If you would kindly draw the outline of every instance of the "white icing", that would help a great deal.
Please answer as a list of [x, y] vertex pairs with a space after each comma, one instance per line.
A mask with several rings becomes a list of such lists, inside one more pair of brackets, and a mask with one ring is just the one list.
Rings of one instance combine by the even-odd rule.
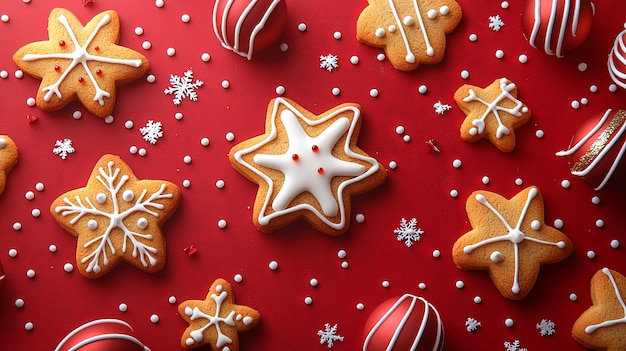
[[[403, 42], [407, 52], [405, 59], [408, 63], [415, 63], [416, 60], [415, 55], [411, 49], [407, 34], [403, 27], [403, 23], [401, 20], [394, 2], [396, 0], [388, 0], [390, 8], [397, 25], [400, 29], [400, 33], [402, 37]], [[435, 53], [434, 49], [431, 44], [425, 27], [423, 18], [417, 0], [413, 0], [413, 5], [415, 12], [416, 19], [418, 20], [420, 30], [421, 30], [426, 48], [426, 54], [432, 57]], [[429, 18], [433, 19], [433, 17], [430, 17], [430, 11], [426, 14]], [[436, 10], [435, 12], [435, 18], [436, 16]]]
[[91, 220], [88, 221], [87, 225], [89, 229], [93, 230], [97, 229], [98, 224], [96, 220], [91, 219]]
[[[473, 89], [468, 90], [468, 96], [463, 99], [464, 102], [478, 101], [487, 107], [487, 108], [481, 117], [473, 120], [471, 125], [475, 126], [468, 131], [473, 136], [484, 133], [485, 129], [485, 119], [492, 113], [498, 122], [498, 127], [496, 131], [496, 138], [501, 138], [505, 135], [510, 134], [510, 130], [503, 124], [499, 114], [501, 110], [515, 117], [522, 117], [522, 113], [528, 112], [527, 108], [523, 106], [522, 102], [512, 95], [511, 93], [517, 86], [513, 83], [508, 83], [508, 78], [500, 78], [500, 85], [501, 93], [493, 101], [488, 102], [477, 96]], [[511, 108], [506, 108], [499, 105], [505, 98], [515, 103], [515, 106]]]
[[609, 327], [618, 324], [622, 323], [626, 323], [626, 305], [620, 292], [616, 282], [611, 272], [608, 268], [603, 268], [602, 271], [609, 279], [614, 289], [615, 294], [618, 301], [622, 309], [624, 317], [616, 319], [608, 320], [598, 324], [587, 326], [584, 331], [589, 334], [594, 333], [598, 328]]
[[62, 348], [67, 347], [67, 351], [76, 351], [89, 344], [103, 340], [115, 339], [120, 340], [125, 340], [133, 343], [144, 349], [144, 351], [151, 351], [148, 347], [144, 345], [137, 339], [129, 334], [113, 333], [108, 333], [92, 336], [79, 341], [72, 345], [66, 345], [67, 342], [73, 337], [82, 331], [97, 325], [106, 324], [118, 324], [126, 327], [129, 331], [129, 333], [133, 332], [132, 327], [126, 322], [116, 319], [99, 319], [101, 320], [96, 320], [83, 324], [72, 331], [64, 338], [60, 342], [55, 349], [55, 351], [60, 351]]
[[77, 65], [82, 65], [93, 85], [95, 89], [95, 95], [92, 101], [97, 101], [101, 106], [105, 106], [104, 98], [110, 98], [110, 93], [100, 88], [97, 82], [87, 64], [90, 61], [123, 65], [134, 67], [141, 67], [142, 61], [138, 59], [121, 59], [95, 55], [88, 53], [87, 48], [97, 35], [101, 28], [110, 23], [110, 15], [104, 14], [100, 19], [96, 27], [82, 46], [78, 41], [65, 15], [61, 14], [57, 19], [65, 28], [74, 45], [74, 52], [70, 53], [29, 54], [24, 55], [22, 59], [25, 61], [34, 61], [42, 59], [58, 58], [72, 60], [68, 66], [62, 73], [56, 82], [41, 89], [46, 93], [43, 100], [49, 103], [54, 95], [62, 99], [60, 87], [64, 80]]
[[376, 37], [381, 38], [385, 36], [385, 30], [382, 28], [377, 28], [375, 32]]
[[497, 251], [493, 251], [490, 256], [490, 260], [495, 263], [501, 262], [502, 260], [502, 256], [501, 252]]
[[[250, 33], [248, 48], [240, 48], [241, 34], [241, 29], [247, 17], [257, 4], [258, 0], [250, 0], [250, 2], [238, 18], [234, 30], [234, 44], [229, 43], [227, 36], [227, 22], [229, 13], [235, 0], [216, 0], [213, 12], [213, 28], [216, 35], [220, 41], [223, 47], [245, 57], [250, 60], [252, 58], [255, 38], [264, 27], [268, 19], [281, 0], [273, 0], [267, 9], [259, 22]], [[219, 23], [218, 22], [218, 10], [219, 6], [223, 1], [227, 1]]]
[[[563, 0], [552, 0], [550, 15], [545, 28], [543, 49], [547, 54], [559, 57], [563, 57], [562, 49], [564, 40], [567, 34], [567, 25], [571, 22], [571, 36], [576, 37], [580, 15], [581, 5], [581, 0], [574, 0], [574, 10], [570, 17], [572, 4], [571, 3], [572, 0], [564, 0], [563, 11], [560, 26], [557, 22], [558, 6], [559, 2], [563, 2]], [[542, 5], [542, 1], [551, 1], [549, 0], [535, 0], [533, 28], [529, 40], [530, 45], [537, 48], [537, 39], [542, 28], [541, 9]], [[554, 37], [557, 37], [556, 51], [553, 47], [551, 43]]]
[[620, 70], [616, 65], [616, 60], [622, 67], [626, 66], [626, 45], [624, 41], [626, 34], [626, 29], [618, 34], [615, 40], [607, 61], [609, 73], [614, 83], [625, 89], [626, 89], [626, 72]]
[[132, 190], [125, 190], [122, 195], [123, 200], [129, 202], [133, 200], [134, 196], [134, 194]]
[[148, 225], [149, 224], [147, 219], [143, 217], [142, 217], [137, 220], [137, 225], [139, 229], [146, 229]]
[[429, 322], [429, 315], [431, 311], [436, 315], [437, 333], [433, 347], [433, 351], [439, 350], [443, 343], [443, 326], [441, 318], [436, 308], [423, 298], [409, 294], [403, 294], [394, 304], [376, 323], [369, 332], [364, 342], [363, 351], [367, 351], [370, 342], [377, 331], [398, 308], [405, 300], [410, 299], [410, 305], [403, 317], [400, 321], [394, 333], [390, 339], [386, 350], [392, 350], [394, 347], [407, 322], [414, 310], [418, 301], [423, 304], [423, 314], [421, 323], [418, 330], [415, 333], [415, 337], [412, 345], [409, 351], [414, 351], [421, 346], [420, 343], [422, 337]]
[[[286, 181], [287, 187], [283, 186], [279, 191], [281, 194], [278, 205], [270, 204], [270, 196], [266, 197], [258, 216], [258, 222], [263, 225], [267, 225], [274, 218], [301, 210], [309, 210], [328, 226], [336, 230], [342, 230], [346, 225], [345, 204], [341, 200], [346, 187], [362, 180], [377, 172], [379, 168], [378, 163], [374, 158], [357, 154], [350, 149], [350, 143], [360, 116], [360, 110], [353, 106], [345, 106], [318, 120], [311, 120], [307, 118], [286, 100], [282, 98], [276, 98], [272, 109], [271, 122], [271, 131], [263, 141], [235, 153], [234, 157], [236, 161], [263, 179], [268, 185], [268, 194], [273, 194], [275, 184], [271, 178], [253, 165], [243, 159], [244, 155], [252, 153], [276, 139], [277, 135], [276, 118], [286, 116], [285, 120], [292, 124], [298, 122], [293, 118], [297, 118], [311, 126], [316, 126], [349, 112], [354, 115], [352, 121], [346, 126], [347, 119], [341, 118], [334, 122], [329, 130], [316, 138], [312, 138], [305, 134], [307, 141], [322, 139], [318, 146], [320, 156], [331, 160], [334, 164], [322, 165], [324, 172], [323, 176], [317, 173], [317, 167], [309, 166], [313, 173], [306, 173], [306, 177], [311, 183], [315, 182], [315, 186], [324, 188], [312, 189], [314, 194], [320, 194], [323, 198], [317, 200], [326, 204], [323, 208], [325, 213], [331, 213], [334, 206], [330, 204], [328, 183], [322, 181], [328, 174], [332, 174], [338, 168], [342, 174], [346, 170], [350, 173], [356, 173], [358, 167], [354, 166], [346, 167], [345, 161], [334, 159], [328, 150], [329, 138], [333, 139], [340, 129], [347, 134], [343, 148], [343, 152], [350, 157], [368, 163], [369, 167], [361, 169], [360, 174], [344, 181], [337, 187], [337, 198], [332, 201], [337, 201], [339, 218], [338, 222], [333, 222], [312, 205], [308, 204], [300, 204], [290, 207], [279, 208], [285, 206], [285, 201], [295, 198], [294, 192], [311, 184], [301, 184], [306, 182], [298, 179]], [[296, 163], [292, 158], [292, 152], [281, 155], [261, 155], [259, 158], [261, 162], [275, 163], [279, 166], [288, 166], [298, 168], [301, 161], [308, 165], [304, 152]], [[312, 145], [292, 145], [296, 140], [289, 136], [290, 148], [298, 148], [303, 147], [303, 151], [310, 152]], [[278, 117], [279, 105], [283, 105], [288, 109]], [[285, 170], [290, 174], [305, 174], [299, 170]], [[268, 214], [268, 206], [280, 209]], [[292, 132], [301, 135], [296, 126], [292, 126]], [[315, 179], [309, 180], [310, 175]]]
[[[531, 241], [539, 244], [555, 246], [562, 249], [565, 247], [565, 243], [561, 241], [555, 243], [538, 239], [527, 235], [521, 231], [521, 227], [525, 220], [526, 214], [532, 201], [538, 194], [538, 189], [533, 187], [528, 191], [528, 195], [515, 227], [512, 227], [499, 211], [491, 205], [484, 195], [480, 194], [476, 195], [475, 200], [486, 207], [496, 216], [506, 229], [507, 233], [483, 240], [475, 244], [468, 245], [463, 248], [464, 253], [469, 254], [474, 250], [479, 247], [489, 244], [502, 241], [510, 241], [514, 246], [514, 256], [515, 264], [513, 285], [511, 291], [515, 294], [520, 293], [519, 278], [519, 244], [525, 240]], [[491, 257], [493, 262], [493, 253]]]

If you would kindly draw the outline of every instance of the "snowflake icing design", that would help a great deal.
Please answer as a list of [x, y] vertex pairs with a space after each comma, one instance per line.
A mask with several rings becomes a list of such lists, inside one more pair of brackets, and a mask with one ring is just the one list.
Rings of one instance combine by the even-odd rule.
[[66, 138], [62, 140], [58, 140], [55, 142], [55, 146], [53, 149], [53, 153], [60, 156], [62, 159], [66, 159], [68, 155], [75, 152], [75, 149], [72, 144], [72, 140], [68, 138]]
[[159, 138], [163, 137], [162, 124], [161, 122], [155, 122], [152, 120], [148, 120], [145, 127], [140, 128], [139, 130], [142, 135], [144, 140], [149, 142], [155, 145]]
[[505, 24], [499, 15], [494, 15], [496, 16], [489, 16], [489, 28], [490, 28], [495, 31], [499, 31]]
[[330, 323], [325, 323], [325, 330], [318, 330], [317, 335], [320, 336], [320, 344], [327, 344], [328, 348], [332, 348], [335, 341], [343, 341], [344, 337], [337, 334], [337, 324], [331, 327]]
[[482, 326], [481, 322], [480, 322], [475, 319], [471, 317], [468, 317], [465, 323], [466, 328], [468, 332], [473, 332], [477, 330], [478, 328]]
[[444, 113], [452, 108], [453, 107], [447, 104], [443, 104], [441, 101], [437, 101], [433, 106], [433, 109], [434, 107], [436, 113], [440, 115], [443, 115]]
[[512, 342], [505, 341], [504, 344], [506, 351], [529, 351], [525, 348], [522, 348], [519, 340], [515, 340]]
[[541, 336], [545, 336], [552, 335], [555, 333], [555, 324], [554, 322], [550, 320], [543, 319], [538, 323], [537, 322], [536, 327], [539, 331]]
[[328, 70], [330, 72], [339, 67], [338, 62], [338, 57], [335, 55], [330, 54], [326, 55], [321, 55], [320, 58], [320, 68]]
[[397, 237], [397, 241], [403, 241], [407, 247], [411, 247], [416, 241], [420, 241], [421, 236], [424, 232], [421, 228], [417, 228], [417, 219], [413, 218], [408, 221], [403, 217], [400, 222], [400, 227], [393, 230]]
[[172, 74], [169, 80], [171, 86], [165, 89], [164, 92], [166, 94], [174, 94], [173, 104], [178, 106], [187, 97], [192, 101], [197, 101], [198, 97], [195, 90], [202, 86], [204, 83], [203, 81], [196, 79], [194, 82], [193, 77], [193, 71], [190, 69], [183, 73], [182, 77]]

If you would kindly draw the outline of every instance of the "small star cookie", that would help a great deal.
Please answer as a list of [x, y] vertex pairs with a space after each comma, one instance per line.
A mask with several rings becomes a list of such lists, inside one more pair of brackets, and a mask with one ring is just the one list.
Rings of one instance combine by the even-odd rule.
[[460, 128], [461, 138], [466, 141], [473, 142], [485, 138], [503, 152], [509, 152], [513, 150], [516, 142], [514, 130], [528, 121], [531, 116], [529, 108], [517, 99], [517, 86], [506, 78], [496, 79], [491, 85], [483, 89], [470, 85], [464, 85], [455, 92], [454, 98], [461, 110], [465, 113], [466, 117]]
[[417, 69], [421, 63], [432, 64], [441, 62], [444, 56], [446, 44], [446, 35], [454, 30], [462, 18], [462, 10], [459, 4], [453, 0], [368, 0], [369, 5], [362, 11], [357, 21], [357, 39], [365, 44], [376, 47], [383, 48], [387, 57], [395, 68], [402, 71], [411, 71]]
[[592, 306], [584, 312], [575, 322], [572, 329], [573, 338], [589, 349], [612, 351], [622, 351], [626, 350], [626, 310], [626, 304], [624, 299], [626, 295], [626, 277], [615, 271], [607, 268], [603, 268], [594, 274], [591, 280], [591, 292]]
[[97, 278], [112, 270], [121, 259], [146, 272], [158, 272], [165, 266], [166, 252], [165, 240], [161, 228], [165, 221], [176, 211], [181, 197], [180, 190], [172, 183], [161, 180], [139, 180], [128, 165], [118, 156], [104, 155], [96, 164], [85, 187], [68, 191], [55, 199], [50, 208], [51, 213], [60, 226], [73, 236], [78, 237], [76, 254], [77, 266], [82, 275], [89, 278]]
[[531, 290], [537, 278], [541, 265], [562, 261], [572, 253], [574, 247], [568, 237], [556, 229], [547, 225], [544, 221], [544, 208], [543, 199], [537, 187], [528, 187], [509, 200], [495, 193], [481, 190], [473, 192], [466, 202], [466, 210], [473, 229], [462, 236], [455, 242], [452, 251], [453, 260], [459, 268], [466, 270], [487, 270], [493, 282], [504, 297], [514, 300], [523, 299]]
[[238, 351], [239, 345], [238, 332], [248, 330], [256, 326], [260, 321], [261, 316], [259, 312], [247, 306], [236, 305], [231, 285], [223, 279], [215, 279], [205, 299], [201, 300], [186, 300], [178, 306], [178, 313], [189, 325], [182, 335], [181, 342], [182, 347], [188, 349], [209, 345], [213, 351]]
[[18, 148], [14, 141], [9, 137], [5, 135], [0, 135], [0, 194], [2, 194], [6, 186], [7, 178], [8, 173], [12, 170], [14, 166], [17, 162], [18, 156]]
[[318, 115], [313, 114], [294, 102], [284, 98], [276, 98], [271, 101], [268, 108], [265, 134], [247, 140], [233, 147], [229, 155], [232, 166], [249, 179], [259, 185], [253, 212], [253, 221], [258, 230], [270, 232], [302, 217], [309, 221], [314, 227], [328, 235], [338, 235], [348, 230], [351, 207], [350, 200], [352, 195], [370, 190], [381, 184], [386, 179], [386, 169], [356, 145], [360, 126], [360, 107], [355, 104], [344, 104]]
[[49, 40], [30, 43], [20, 48], [13, 56], [14, 62], [25, 72], [42, 80], [36, 99], [37, 106], [46, 111], [53, 111], [64, 107], [76, 98], [94, 115], [104, 118], [112, 113], [116, 100], [116, 85], [125, 84], [142, 76], [149, 70], [149, 62], [143, 55], [131, 49], [118, 45], [120, 24], [117, 12], [110, 10], [98, 14], [85, 26], [68, 10], [57, 8], [50, 13], [48, 25]]

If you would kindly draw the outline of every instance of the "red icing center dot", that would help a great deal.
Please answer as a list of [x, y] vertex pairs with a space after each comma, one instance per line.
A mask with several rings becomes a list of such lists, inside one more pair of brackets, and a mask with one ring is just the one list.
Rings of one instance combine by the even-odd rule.
[[319, 151], [319, 147], [317, 145], [313, 145], [311, 148], [313, 152], [317, 152]]
[[55, 64], [54, 70], [58, 72], [61, 70], [60, 66], [56, 65]]
[[80, 82], [78, 83], [82, 83], [86, 80], [82, 77], [79, 77], [78, 81]]
[[96, 51], [100, 51], [100, 50], [99, 46], [97, 46], [94, 48]]
[[60, 40], [59, 43], [59, 44], [61, 47], [65, 47], [66, 44], [64, 40]]
[[97, 69], [96, 72], [97, 75], [99, 76], [103, 75], [101, 74], [103, 73], [101, 69]]
[[294, 154], [293, 153], [292, 158], [294, 161], [298, 161], [299, 157], [298, 154]]
[[320, 167], [317, 169], [318, 174], [323, 174], [324, 172], [324, 168]]

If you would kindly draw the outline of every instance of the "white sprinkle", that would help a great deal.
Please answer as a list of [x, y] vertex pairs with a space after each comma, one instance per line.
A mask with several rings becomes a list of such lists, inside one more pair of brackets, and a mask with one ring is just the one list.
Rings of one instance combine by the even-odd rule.
[[408, 141], [409, 143], [411, 139], [410, 135], [407, 134], [403, 136], [403, 141], [408, 143]]
[[175, 304], [177, 301], [176, 297], [175, 296], [171, 296], [168, 298], [168, 302], [171, 304]]
[[580, 104], [577, 100], [573, 100], [570, 105], [574, 109], [578, 109], [580, 108]]
[[182, 120], [184, 116], [183, 113], [179, 112], [176, 112], [174, 115], [174, 117], [175, 119], [180, 121], [181, 120]]
[[233, 278], [234, 281], [238, 283], [241, 283], [243, 280], [243, 276], [240, 274], [235, 274]]
[[36, 101], [33, 97], [29, 97], [28, 99], [27, 97], [26, 104], [31, 107], [36, 105]]
[[539, 230], [541, 227], [541, 222], [538, 220], [535, 220], [531, 221], [531, 228], [535, 230]]
[[418, 284], [418, 288], [422, 290], [424, 290], [428, 287], [427, 286], [425, 283], [421, 282], [419, 283]]
[[286, 90], [284, 86], [280, 85], [282, 86], [277, 86], [275, 90], [275, 91], [277, 95], [281, 95], [285, 94]]
[[457, 198], [459, 194], [457, 190], [456, 189], [452, 189], [449, 194], [451, 194], [449, 195], [453, 198]]
[[455, 284], [455, 285], [457, 289], [461, 289], [464, 288], [464, 282], [462, 280], [458, 280]]
[[181, 17], [181, 21], [185, 23], [188, 23], [190, 20], [190, 15], [188, 14], [183, 14]]
[[227, 80], [223, 80], [221, 83], [222, 88], [227, 89], [230, 87], [230, 82]]
[[602, 219], [598, 219], [597, 221], [596, 219], [595, 225], [599, 228], [600, 228], [604, 227], [604, 223], [605, 224], [603, 220]]
[[439, 250], [435, 249], [434, 251], [433, 249], [432, 256], [435, 258], [439, 258], [441, 254]]
[[490, 180], [491, 179], [487, 176], [483, 176], [481, 180], [482, 183], [486, 185], [489, 184]]
[[23, 78], [24, 73], [23, 72], [23, 71], [18, 69], [14, 72], [14, 76], [19, 79]]
[[69, 263], [65, 263], [63, 268], [65, 272], [69, 273], [73, 271], [74, 268], [72, 264], [68, 262]]
[[220, 179], [216, 181], [215, 186], [220, 189], [222, 189], [225, 185], [225, 184], [224, 180]]
[[136, 154], [138, 151], [138, 150], [137, 146], [132, 146], [129, 148], [129, 152], [132, 154]]
[[31, 191], [27, 191], [25, 194], [25, 198], [30, 201], [31, 200], [33, 200], [35, 196], [34, 194], [35, 193]]
[[347, 257], [347, 252], [344, 250], [342, 249], [338, 251], [337, 256], [338, 258], [343, 259]]
[[464, 79], [468, 79], [470, 75], [470, 73], [466, 70], [462, 70], [460, 73], [461, 78]]
[[8, 77], [8, 72], [6, 70], [2, 70], [1, 72], [0, 70], [0, 78], [5, 79]]
[[19, 222], [15, 222], [13, 225], [13, 229], [16, 231], [17, 231], [21, 230], [22, 226], [23, 225]]
[[184, 155], [183, 161], [184, 163], [189, 164], [192, 162], [192, 157], [188, 155], [186, 155], [185, 157]]
[[164, 6], [164, 0], [155, 0], [155, 6], [161, 8]]
[[378, 97], [379, 93], [379, 92], [376, 88], [370, 90], [369, 95], [373, 98], [374, 98]]
[[595, 93], [599, 90], [598, 89], [597, 85], [591, 85], [589, 89], [591, 91], [589, 92]]
[[278, 265], [279, 266], [277, 261], [271, 261], [268, 266], [269, 268], [270, 269], [274, 271], [278, 269]]
[[35, 277], [36, 273], [33, 269], [29, 269], [26, 273], [27, 277], [29, 278], [33, 278]]
[[306, 298], [305, 296], [304, 303], [307, 305], [311, 305], [313, 303], [313, 299], [309, 296], [307, 296]]
[[134, 126], [134, 125], [133, 121], [129, 120], [125, 122], [125, 128], [129, 129], [129, 130], [133, 128]]
[[82, 112], [77, 110], [73, 112], [72, 117], [77, 120], [82, 118]]
[[349, 265], [347, 261], [343, 261], [341, 264], [341, 266], [343, 269], [347, 269], [349, 266]]
[[523, 185], [523, 180], [520, 178], [516, 178], [515, 180], [515, 184], [519, 186]]
[[123, 303], [120, 303], [118, 307], [119, 311], [122, 312], [127, 312], [128, 308], [127, 304]]
[[504, 57], [504, 51], [500, 49], [498, 49], [497, 51], [496, 49], [495, 56], [496, 58], [501, 59]]
[[581, 62], [578, 66], [578, 70], [582, 72], [586, 71], [588, 67], [587, 63], [583, 62]]
[[44, 190], [45, 189], [45, 185], [41, 182], [38, 182], [37, 184], [36, 182], [35, 189], [40, 192]]
[[504, 323], [506, 327], [509, 327], [510, 328], [514, 326], [514, 322], [511, 318], [507, 318]]
[[159, 322], [159, 316], [156, 314], [152, 314], [150, 317], [150, 321], [155, 324]]
[[453, 167], [458, 169], [459, 168], [462, 166], [462, 161], [459, 159], [455, 159], [454, 161], [453, 159], [452, 165]]
[[568, 189], [571, 185], [570, 181], [568, 180], [564, 180], [561, 182], [561, 186], [565, 189]]
[[222, 219], [221, 218], [218, 222], [218, 226], [220, 229], [224, 229], [227, 225], [227, 224], [226, 220]]
[[227, 132], [225, 136], [226, 140], [230, 142], [232, 142], [235, 138], [235, 137], [234, 133], [230, 132]]
[[51, 253], [55, 253], [57, 250], [57, 249], [56, 245], [52, 244], [48, 246], [50, 247], [48, 248]]
[[377, 60], [381, 62], [385, 60], [386, 57], [384, 53], [379, 53], [376, 58], [377, 58]]
[[338, 31], [334, 32], [333, 35], [334, 39], [339, 40], [342, 38], [342, 33]]
[[210, 54], [205, 52], [201, 54], [201, 60], [204, 62], [209, 62], [211, 58]]
[[535, 136], [540, 139], [544, 137], [544, 135], [545, 135], [543, 130], [539, 129], [535, 132]]
[[13, 249], [9, 249], [8, 254], [9, 256], [13, 258], [17, 257], [18, 251], [16, 249], [12, 248]]
[[592, 196], [591, 202], [596, 205], [600, 204], [601, 201], [599, 197], [598, 196], [594, 196], [593, 198]]
[[520, 56], [519, 54], [518, 61], [523, 64], [524, 64], [528, 62], [528, 58], [527, 55], [523, 54], [521, 54]]
[[34, 326], [32, 322], [26, 322], [24, 326], [25, 330], [30, 331], [34, 328]]
[[428, 89], [426, 85], [420, 85], [418, 89], [418, 92], [423, 95], [427, 93]]
[[318, 282], [319, 283], [317, 279], [313, 278], [311, 280], [310, 278], [309, 284], [313, 287], [314, 287], [318, 286]]
[[166, 50], [166, 54], [171, 57], [175, 55], [176, 54], [176, 50], [173, 48], [171, 47]]
[[609, 91], [614, 93], [615, 92], [619, 89], [618, 88], [616, 84], [610, 84], [608, 90], [609, 88]]
[[144, 156], [147, 154], [147, 150], [145, 148], [141, 148], [138, 150], [138, 154], [143, 157]]
[[279, 48], [280, 48], [281, 51], [284, 52], [288, 51], [288, 44], [284, 43], [282, 43]]
[[210, 144], [210, 139], [206, 137], [203, 137], [200, 142], [201, 142], [201, 145], [206, 147], [207, 146]]
[[358, 64], [359, 62], [359, 57], [355, 55], [354, 55], [350, 57], [350, 62], [354, 65]]
[[112, 124], [114, 121], [114, 117], [111, 115], [108, 116], [104, 118], [104, 122], [107, 124]]
[[586, 254], [589, 259], [594, 259], [596, 255], [594, 251], [590, 250], [586, 252], [588, 253]]
[[143, 35], [144, 31], [145, 30], [141, 27], [139, 26], [134, 29], [135, 34], [139, 36]]
[[364, 309], [365, 307], [363, 303], [357, 303], [356, 308], [356, 309], [360, 311]]
[[7, 22], [8, 22], [10, 18], [9, 17], [7, 14], [2, 14], [0, 17], [0, 19], [1, 21], [6, 23]]
[[615, 249], [619, 248], [620, 244], [621, 243], [617, 240], [615, 239], [610, 242], [610, 246], [614, 249]]
[[396, 132], [396, 134], [400, 135], [404, 133], [405, 132], [405, 128], [401, 125], [397, 126], [395, 130]]
[[297, 27], [300, 32], [305, 32], [307, 29], [307, 25], [304, 23], [300, 23], [299, 22], [298, 27]]
[[24, 307], [25, 303], [23, 299], [19, 298], [17, 299], [16, 299], [14, 303], [17, 308], [21, 308]]
[[143, 49], [148, 50], [152, 47], [150, 46], [152, 46], [150, 41], [144, 41], [141, 46], [142, 46]]
[[389, 281], [385, 280], [383, 282], [382, 280], [381, 286], [385, 288], [388, 288], [390, 285]]
[[473, 300], [475, 302], [473, 303], [480, 304], [482, 302], [482, 298], [479, 296], [475, 296]]
[[355, 221], [360, 224], [364, 222], [365, 220], [365, 216], [362, 214], [360, 213], [355, 216]]
[[336, 87], [333, 87], [331, 91], [332, 95], [335, 96], [339, 96], [341, 92], [340, 88]]
[[577, 301], [578, 298], [576, 294], [575, 293], [571, 293], [569, 296], [569, 299], [572, 301]]
[[395, 161], [390, 161], [388, 165], [389, 168], [392, 169], [396, 169], [397, 167], [397, 162]]
[[471, 42], [476, 42], [478, 40], [478, 36], [474, 33], [471, 33], [468, 38]]
[[508, 1], [502, 1], [501, 6], [503, 9], [507, 9], [509, 6], [509, 5]]
[[191, 183], [189, 179], [184, 179], [182, 182], [183, 187], [188, 188], [190, 187]]
[[146, 81], [151, 84], [155, 82], [156, 81], [156, 77], [153, 75], [151, 74], [146, 77]]
[[559, 229], [563, 227], [564, 225], [564, 223], [562, 219], [558, 219], [558, 218], [554, 220], [553, 224], [555, 228]]

